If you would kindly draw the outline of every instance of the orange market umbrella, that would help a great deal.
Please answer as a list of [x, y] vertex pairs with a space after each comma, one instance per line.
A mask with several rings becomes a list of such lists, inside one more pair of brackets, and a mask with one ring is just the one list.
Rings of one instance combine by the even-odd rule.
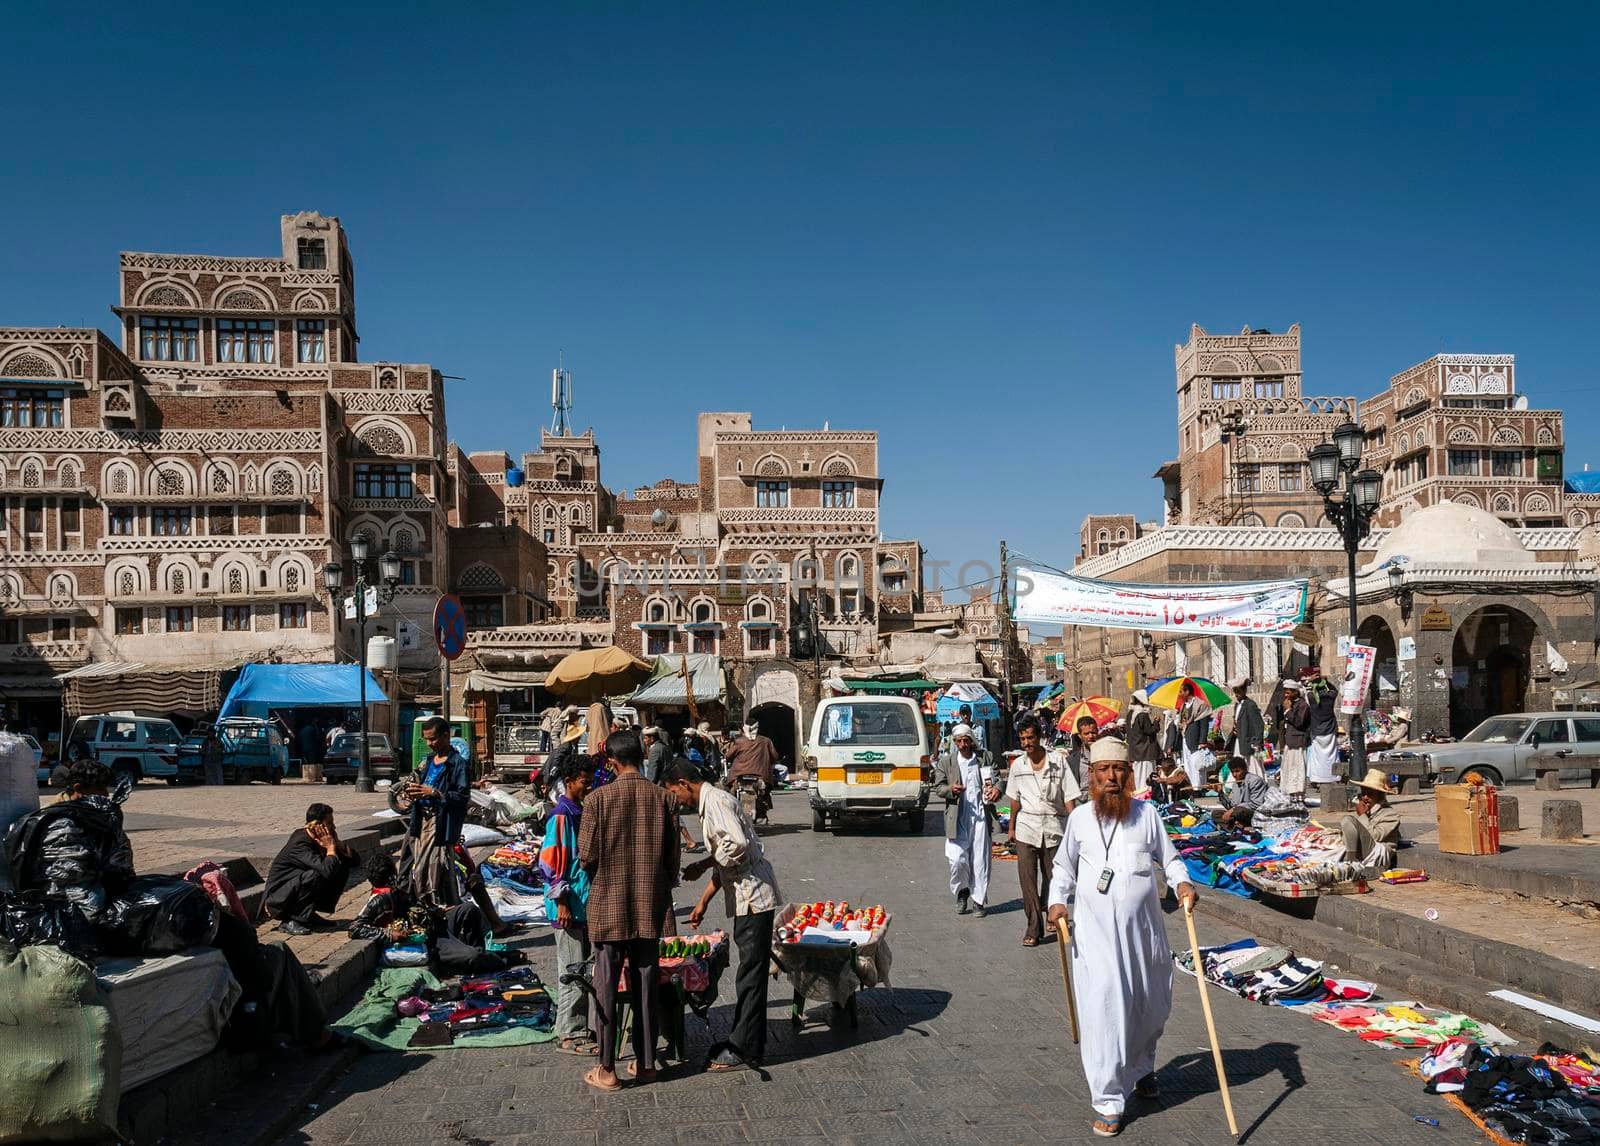
[[1114, 722], [1121, 713], [1122, 705], [1119, 701], [1101, 696], [1095, 696], [1086, 698], [1067, 707], [1057, 724], [1058, 730], [1072, 732], [1081, 718], [1087, 716], [1095, 720], [1097, 726], [1102, 728]]
[[561, 696], [571, 703], [584, 704], [610, 696], [628, 693], [649, 678], [653, 670], [653, 665], [615, 646], [572, 652], [558, 662], [545, 681], [545, 687]]

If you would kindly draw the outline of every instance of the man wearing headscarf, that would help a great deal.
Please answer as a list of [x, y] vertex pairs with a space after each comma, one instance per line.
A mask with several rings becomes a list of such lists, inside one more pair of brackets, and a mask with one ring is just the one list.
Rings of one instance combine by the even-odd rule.
[[1156, 763], [1162, 756], [1159, 727], [1151, 713], [1146, 691], [1141, 689], [1135, 691], [1130, 699], [1127, 742], [1133, 774], [1134, 791], [1139, 792], [1149, 788]]
[[1305, 692], [1310, 718], [1309, 726], [1310, 742], [1306, 754], [1307, 782], [1320, 784], [1336, 782], [1342, 769], [1338, 754], [1337, 689], [1323, 677], [1320, 669], [1313, 667], [1305, 671]]
[[1306, 751], [1309, 744], [1310, 711], [1303, 695], [1303, 689], [1297, 680], [1285, 678], [1281, 683], [1283, 715], [1282, 722], [1283, 735], [1279, 781], [1280, 790], [1293, 800], [1304, 800], [1306, 787]]
[[1073, 972], [1082, 1038], [1080, 1052], [1096, 1116], [1091, 1130], [1100, 1137], [1119, 1134], [1126, 1102], [1131, 1093], [1151, 1099], [1157, 1095], [1155, 1051], [1172, 1006], [1172, 960], [1154, 879], [1160, 871], [1186, 911], [1192, 911], [1197, 894], [1168, 837], [1155, 805], [1132, 797], [1132, 774], [1126, 746], [1111, 737], [1097, 741], [1091, 753], [1090, 800], [1072, 812], [1054, 865], [1047, 917], [1052, 928], [1068, 917], [1068, 900], [1075, 900], [1071, 915]]
[[1207, 771], [1213, 760], [1208, 744], [1212, 720], [1212, 708], [1188, 680], [1179, 685], [1177, 717], [1181, 731], [1181, 760], [1190, 786], [1197, 795], [1205, 790], [1207, 782]]
[[941, 766], [934, 778], [934, 793], [945, 800], [946, 857], [950, 865], [951, 892], [956, 897], [958, 914], [976, 913], [979, 918], [985, 917], [991, 858], [991, 816], [1000, 792], [995, 784], [992, 757], [988, 751], [979, 749], [972, 726], [961, 722], [951, 732], [951, 751], [941, 758]]

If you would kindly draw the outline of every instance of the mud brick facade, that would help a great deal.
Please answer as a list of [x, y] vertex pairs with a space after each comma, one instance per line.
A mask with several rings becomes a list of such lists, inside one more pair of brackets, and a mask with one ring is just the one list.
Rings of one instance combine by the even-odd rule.
[[10, 701], [60, 698], [59, 674], [89, 664], [222, 669], [249, 660], [320, 661], [356, 657], [354, 626], [332, 619], [321, 573], [326, 562], [348, 560], [348, 538], [364, 532], [375, 555], [391, 548], [404, 559], [402, 584], [368, 629], [402, 638], [402, 670], [427, 675], [436, 663], [427, 620], [445, 573], [447, 476], [443, 393], [439, 374], [428, 365], [358, 362], [353, 262], [339, 220], [308, 211], [281, 219], [281, 256], [250, 258], [144, 253], [121, 254], [116, 304], [121, 346], [95, 330], [0, 328], [0, 493], [5, 511], [0, 581], [0, 682]]

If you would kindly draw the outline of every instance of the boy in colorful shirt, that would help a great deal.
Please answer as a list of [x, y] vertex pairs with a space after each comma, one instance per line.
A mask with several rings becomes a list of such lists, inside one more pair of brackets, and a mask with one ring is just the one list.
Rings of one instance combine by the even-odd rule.
[[580, 1005], [584, 992], [577, 985], [560, 983], [561, 976], [591, 957], [586, 918], [591, 878], [579, 861], [579, 831], [582, 803], [594, 784], [595, 778], [589, 756], [572, 756], [559, 778], [565, 787], [548, 818], [538, 861], [545, 888], [545, 910], [556, 935], [557, 999], [555, 1032], [560, 1040], [560, 1051], [589, 1057], [598, 1053], [598, 1046], [589, 1035], [588, 1015], [580, 1016]]

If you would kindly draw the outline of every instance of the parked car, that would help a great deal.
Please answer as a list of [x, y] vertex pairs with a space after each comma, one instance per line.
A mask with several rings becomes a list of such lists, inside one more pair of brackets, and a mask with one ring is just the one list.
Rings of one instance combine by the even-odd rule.
[[1536, 779], [1536, 760], [1558, 760], [1571, 763], [1561, 771], [1562, 780], [1588, 779], [1591, 769], [1600, 768], [1600, 713], [1540, 712], [1491, 716], [1456, 742], [1396, 749], [1377, 756], [1376, 763], [1392, 759], [1424, 760], [1427, 773], [1438, 784], [1468, 783], [1475, 777], [1490, 785]]
[[[234, 717], [225, 719], [214, 726], [221, 751], [224, 782], [230, 784], [258, 780], [273, 784], [279, 783], [287, 772], [289, 764], [289, 748], [279, 728], [268, 721], [257, 718]], [[205, 747], [213, 726], [199, 725], [180, 743], [177, 760], [180, 779], [185, 782], [203, 783]]]
[[69, 763], [77, 759], [92, 758], [107, 766], [120, 777], [126, 775], [136, 782], [142, 779], [165, 779], [170, 785], [178, 782], [177, 753], [182, 739], [175, 725], [169, 720], [128, 714], [103, 714], [79, 717], [71, 729], [64, 756]]
[[[336, 738], [326, 754], [323, 766], [324, 780], [329, 783], [355, 780], [358, 774], [360, 761], [360, 733], [343, 733]], [[370, 771], [373, 779], [395, 779], [397, 774], [396, 756], [388, 736], [382, 733], [368, 733]]]
[[814, 831], [824, 831], [852, 818], [904, 818], [911, 832], [921, 832], [930, 795], [931, 760], [927, 726], [916, 701], [892, 696], [826, 698], [816, 707], [806, 757], [816, 780], [810, 799]]
[[36, 773], [36, 782], [40, 785], [45, 785], [49, 782], [51, 770], [45, 763], [43, 750], [37, 739], [30, 734], [17, 734], [28, 747], [32, 755]]

